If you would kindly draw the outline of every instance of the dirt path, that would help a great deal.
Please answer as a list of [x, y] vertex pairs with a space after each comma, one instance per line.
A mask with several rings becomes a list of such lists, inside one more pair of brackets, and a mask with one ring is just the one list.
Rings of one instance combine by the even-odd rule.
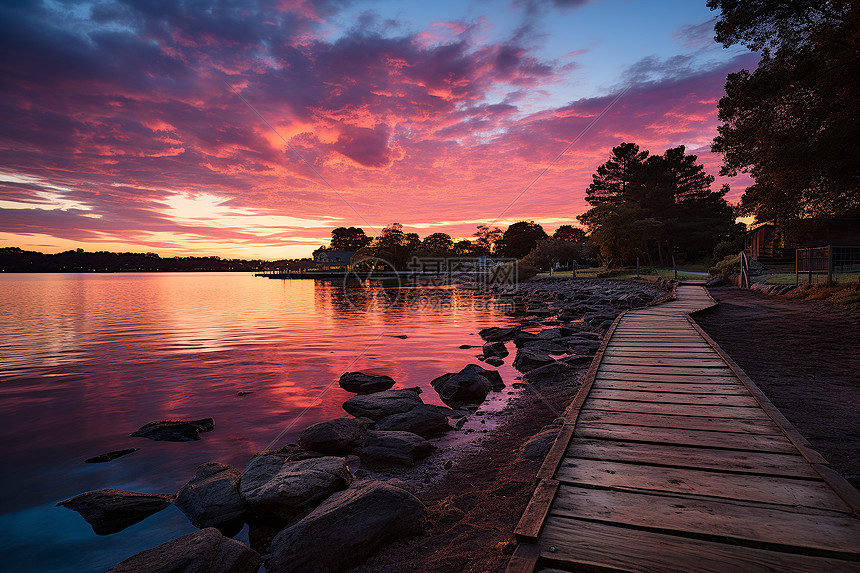
[[710, 289], [711, 294], [721, 304], [695, 317], [703, 329], [720, 344], [799, 431], [830, 464], [856, 487], [860, 487], [860, 315], [830, 303], [789, 299], [728, 287]]

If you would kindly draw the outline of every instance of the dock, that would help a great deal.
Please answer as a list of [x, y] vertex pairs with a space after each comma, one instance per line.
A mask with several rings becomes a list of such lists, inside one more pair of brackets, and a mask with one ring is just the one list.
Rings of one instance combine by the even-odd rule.
[[696, 572], [758, 571], [806, 572], [860, 571], [860, 494], [820, 457], [738, 366], [688, 315], [716, 304], [703, 286], [677, 286], [675, 301], [621, 314], [609, 329], [574, 400], [564, 414], [564, 425], [538, 473], [535, 492], [515, 531], [519, 543], [508, 565], [507, 573], [578, 571]]

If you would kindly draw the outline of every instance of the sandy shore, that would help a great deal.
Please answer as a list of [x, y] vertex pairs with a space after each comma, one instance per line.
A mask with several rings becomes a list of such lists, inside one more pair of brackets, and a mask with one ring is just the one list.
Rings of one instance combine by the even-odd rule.
[[832, 303], [773, 296], [731, 287], [711, 288], [711, 294], [721, 304], [695, 317], [697, 322], [740, 366], [819, 453], [855, 487], [860, 487], [860, 315]]

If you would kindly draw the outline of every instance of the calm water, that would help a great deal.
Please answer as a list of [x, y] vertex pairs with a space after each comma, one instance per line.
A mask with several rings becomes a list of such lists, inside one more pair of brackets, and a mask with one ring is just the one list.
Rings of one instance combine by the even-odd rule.
[[[351, 396], [333, 383], [347, 369], [392, 375], [399, 387], [422, 386], [425, 402], [441, 404], [428, 381], [473, 361], [477, 349], [461, 350], [459, 344], [479, 344], [478, 329], [507, 322], [488, 300], [459, 289], [345, 288], [339, 283], [270, 280], [246, 274], [165, 274], [0, 275], [0, 457], [3, 467], [0, 488], [0, 563], [9, 571], [102, 571], [138, 551], [195, 530], [174, 506], [117, 534], [99, 538], [77, 513], [54, 504], [79, 493], [105, 487], [149, 493], [173, 493], [192, 477], [198, 464], [214, 460], [242, 467], [254, 452], [294, 441], [300, 431], [316, 421], [345, 415], [340, 405]], [[127, 437], [138, 427], [155, 419], [214, 417], [215, 429], [196, 442], [174, 443]], [[132, 447], [141, 450], [105, 464], [85, 464], [82, 460], [108, 451]], [[514, 372], [507, 365], [500, 369], [507, 383], [513, 382]], [[239, 398], [237, 391], [254, 392]]]

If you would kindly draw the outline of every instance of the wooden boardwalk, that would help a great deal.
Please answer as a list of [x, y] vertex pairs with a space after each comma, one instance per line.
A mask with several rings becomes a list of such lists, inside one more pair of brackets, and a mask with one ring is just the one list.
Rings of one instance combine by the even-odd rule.
[[674, 302], [622, 314], [609, 330], [576, 398], [565, 413], [565, 424], [538, 474], [537, 488], [516, 530], [519, 543], [507, 569], [508, 573], [571, 571], [725, 572], [732, 571], [860, 571], [860, 494], [827, 465], [731, 359], [687, 315], [715, 304], [703, 286], [678, 286]]

